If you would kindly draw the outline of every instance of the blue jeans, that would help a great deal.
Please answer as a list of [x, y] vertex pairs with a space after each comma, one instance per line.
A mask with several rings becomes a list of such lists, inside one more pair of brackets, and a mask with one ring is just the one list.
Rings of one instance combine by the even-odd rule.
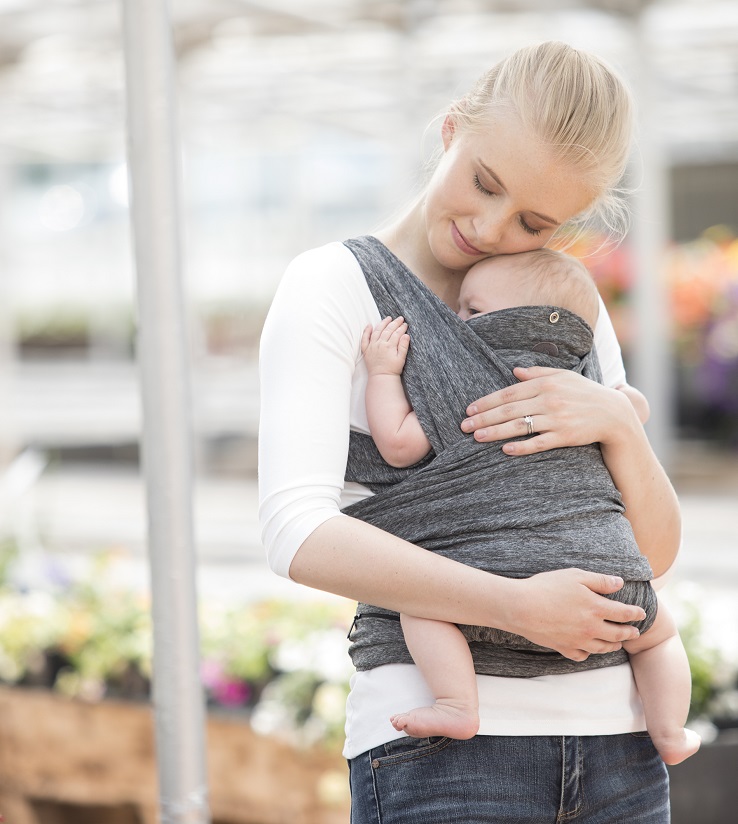
[[670, 821], [668, 774], [647, 733], [577, 737], [522, 736], [518, 737], [480, 736], [464, 741], [445, 738], [401, 738], [360, 755], [349, 762], [352, 797], [351, 824], [552, 824], [571, 821], [581, 824], [666, 824]]

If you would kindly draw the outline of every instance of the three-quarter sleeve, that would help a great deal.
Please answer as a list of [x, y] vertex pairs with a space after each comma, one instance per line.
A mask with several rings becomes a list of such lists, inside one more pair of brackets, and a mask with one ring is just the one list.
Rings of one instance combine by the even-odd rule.
[[343, 244], [335, 243], [301, 254], [289, 266], [281, 280], [262, 333], [260, 349], [259, 512], [263, 542], [271, 569], [281, 576], [289, 577], [290, 564], [301, 544], [323, 522], [339, 515], [349, 439], [354, 375], [361, 356], [361, 334], [367, 323], [373, 322], [376, 309], [355, 258]]
[[599, 300], [599, 312], [594, 331], [594, 343], [600, 363], [604, 385], [613, 388], [626, 383], [626, 376], [621, 351], [610, 316], [600, 295]]

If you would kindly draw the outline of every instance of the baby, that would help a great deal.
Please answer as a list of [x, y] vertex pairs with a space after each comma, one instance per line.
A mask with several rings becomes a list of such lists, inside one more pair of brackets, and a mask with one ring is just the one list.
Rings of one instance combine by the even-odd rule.
[[[459, 317], [466, 321], [476, 316], [522, 306], [550, 306], [549, 322], [558, 323], [561, 309], [576, 314], [594, 330], [599, 309], [597, 289], [585, 267], [573, 257], [547, 249], [486, 259], [471, 268], [461, 284]], [[392, 716], [391, 722], [396, 729], [413, 737], [444, 736], [461, 739], [474, 737], [479, 727], [477, 686], [472, 658], [466, 639], [457, 625], [401, 614], [401, 622], [406, 644], [434, 696], [434, 704]], [[677, 764], [692, 755], [701, 746], [698, 734], [684, 728], [690, 703], [691, 681], [688, 661], [671, 614], [660, 604], [654, 623], [642, 637], [622, 644], [628, 653], [643, 706], [648, 731], [665, 764]], [[368, 372], [366, 407], [370, 431], [383, 460], [395, 467], [408, 467], [420, 461], [432, 448], [403, 390], [401, 376], [411, 341], [403, 317], [385, 319], [375, 327], [368, 326], [363, 333], [362, 350]], [[557, 346], [552, 342], [531, 343], [532, 351], [556, 358]]]

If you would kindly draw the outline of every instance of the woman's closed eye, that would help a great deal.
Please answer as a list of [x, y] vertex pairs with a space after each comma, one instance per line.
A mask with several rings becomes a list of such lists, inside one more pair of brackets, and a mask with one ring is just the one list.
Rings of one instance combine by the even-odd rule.
[[521, 215], [519, 219], [519, 221], [521, 226], [525, 232], [531, 235], [536, 236], [540, 235], [543, 229], [537, 229], [530, 226]]
[[475, 173], [473, 177], [474, 185], [480, 192], [487, 196], [495, 196], [497, 193], [490, 190], [485, 187], [482, 183], [477, 173]]
[[[486, 188], [480, 179], [478, 174], [474, 173], [473, 179], [475, 188], [486, 196], [493, 197], [497, 195], [497, 193]], [[526, 233], [533, 236], [541, 235], [542, 229], [533, 227], [528, 224], [522, 215], [519, 219], [520, 226]]]

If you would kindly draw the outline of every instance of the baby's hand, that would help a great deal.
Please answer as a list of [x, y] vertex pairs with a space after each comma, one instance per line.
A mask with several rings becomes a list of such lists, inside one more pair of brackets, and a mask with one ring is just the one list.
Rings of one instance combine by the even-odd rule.
[[393, 320], [389, 317], [385, 318], [375, 327], [368, 325], [363, 332], [361, 346], [369, 374], [374, 375], [381, 374], [400, 375], [404, 367], [410, 343], [410, 337], [407, 333], [407, 324], [402, 316]]

